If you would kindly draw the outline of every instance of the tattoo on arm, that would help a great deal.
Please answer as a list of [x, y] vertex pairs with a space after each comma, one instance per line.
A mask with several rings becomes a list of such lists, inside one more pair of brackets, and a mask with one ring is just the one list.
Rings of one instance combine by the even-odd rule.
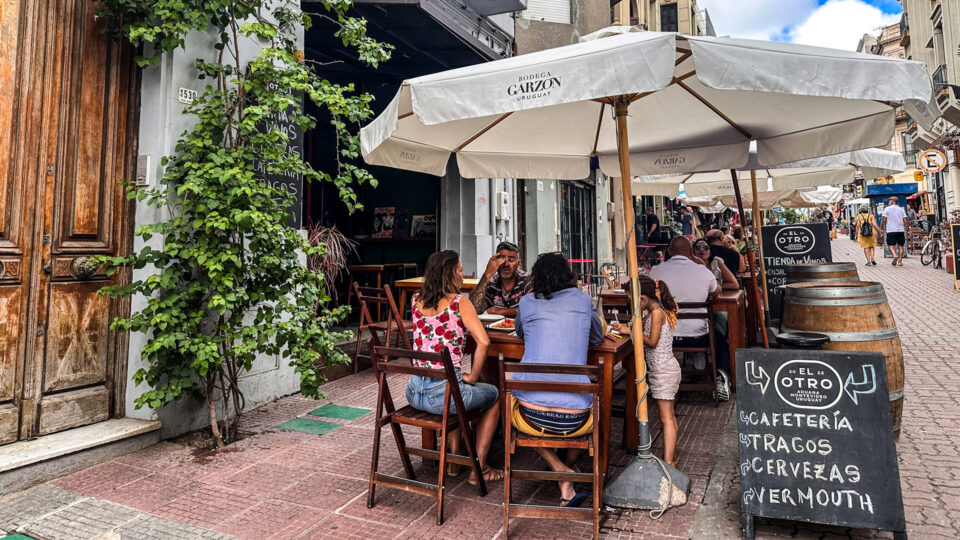
[[488, 307], [486, 300], [486, 292], [488, 284], [488, 277], [481, 275], [475, 288], [470, 292], [469, 297], [471, 303], [475, 306], [477, 313], [483, 313]]

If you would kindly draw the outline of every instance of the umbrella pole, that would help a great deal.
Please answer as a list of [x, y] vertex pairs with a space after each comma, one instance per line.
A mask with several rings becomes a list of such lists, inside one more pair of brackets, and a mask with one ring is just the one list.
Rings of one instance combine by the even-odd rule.
[[760, 264], [760, 277], [763, 288], [763, 301], [764, 317], [765, 323], [769, 318], [769, 301], [764, 254], [763, 249], [762, 230], [762, 219], [758, 197], [756, 170], [750, 170], [753, 201], [753, 224], [758, 245]]
[[623, 205], [625, 214], [624, 224], [627, 229], [627, 267], [630, 284], [632, 304], [631, 308], [633, 326], [632, 335], [636, 368], [636, 378], [638, 402], [637, 414], [640, 430], [639, 446], [641, 454], [650, 455], [650, 438], [648, 422], [647, 385], [643, 343], [643, 329], [638, 308], [640, 296], [638, 276], [638, 261], [634, 207], [632, 199], [632, 178], [630, 171], [629, 142], [627, 128], [627, 114], [629, 101], [622, 98], [616, 101], [615, 110], [617, 123], [618, 149], [622, 188]]
[[[751, 294], [753, 298], [752, 303], [756, 308], [755, 314], [757, 315], [761, 335], [764, 348], [769, 350], [769, 345], [764, 321], [762, 304], [763, 304], [762, 296], [757, 285], [754, 267], [755, 261], [753, 251], [748, 240], [747, 245], [748, 265], [750, 286]], [[730, 170], [736, 197], [741, 222], [744, 222], [745, 216], [738, 176], [736, 171], [732, 169]]]
[[686, 503], [690, 489], [689, 477], [652, 455], [648, 421], [647, 398], [648, 391], [643, 344], [643, 326], [638, 308], [640, 298], [635, 219], [632, 194], [627, 127], [629, 98], [622, 96], [612, 100], [615, 108], [617, 127], [617, 140], [627, 241], [627, 267], [630, 279], [632, 310], [632, 336], [638, 404], [636, 413], [639, 426], [639, 453], [637, 458], [605, 487], [603, 497], [605, 504], [616, 507], [652, 510], [651, 517], [655, 519], [661, 516], [668, 508]]

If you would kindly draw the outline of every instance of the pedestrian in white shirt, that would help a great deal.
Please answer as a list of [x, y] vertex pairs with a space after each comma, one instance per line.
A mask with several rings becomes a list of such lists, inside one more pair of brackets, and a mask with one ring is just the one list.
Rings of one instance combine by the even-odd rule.
[[[703, 264], [693, 260], [692, 243], [684, 236], [673, 237], [668, 247], [669, 259], [653, 268], [650, 273], [650, 277], [665, 282], [672, 293], [676, 302], [681, 304], [687, 302], [701, 303], [706, 302], [716, 296], [720, 289], [713, 273]], [[707, 321], [703, 319], [680, 319], [677, 323], [673, 339], [674, 345], [679, 347], [690, 346], [705, 346], [709, 341]], [[730, 362], [728, 345], [723, 335], [718, 333], [715, 339], [718, 395], [723, 402], [729, 399], [729, 376]], [[680, 309], [680, 313], [691, 310]], [[693, 311], [704, 312], [704, 308]]]
[[898, 206], [898, 199], [894, 196], [889, 199], [887, 207], [883, 210], [882, 215], [881, 228], [886, 232], [886, 242], [890, 247], [894, 257], [892, 264], [895, 266], [903, 266], [902, 260], [904, 253], [904, 246], [906, 241], [905, 232], [909, 226], [907, 217], [902, 207]]

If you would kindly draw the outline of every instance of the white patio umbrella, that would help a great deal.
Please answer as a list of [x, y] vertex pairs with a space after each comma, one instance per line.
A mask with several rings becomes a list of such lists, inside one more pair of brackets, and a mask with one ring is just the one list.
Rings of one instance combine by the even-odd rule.
[[[361, 145], [365, 162], [443, 176], [451, 156], [455, 154], [462, 177], [582, 179], [590, 175], [590, 161], [596, 156], [605, 174], [622, 178], [628, 263], [634, 301], [639, 301], [631, 176], [739, 168], [747, 163], [749, 143], [756, 139], [760, 164], [769, 165], [887, 144], [892, 134], [897, 102], [922, 126], [930, 126], [938, 115], [925, 65], [915, 62], [813, 47], [739, 39], [683, 36], [672, 33], [639, 32], [623, 34], [406, 80], [383, 113], [360, 131]], [[653, 468], [641, 467], [633, 483], [644, 487], [644, 505], [657, 503], [662, 469], [656, 469], [657, 485], [651, 485]], [[634, 324], [633, 341], [638, 368], [638, 395], [646, 395], [641, 324]], [[641, 456], [651, 462], [645, 398], [639, 407]], [[620, 504], [612, 494], [607, 500]]]
[[[797, 189], [851, 183], [859, 168], [865, 178], [874, 178], [901, 172], [907, 167], [901, 153], [874, 148], [865, 149], [768, 166], [761, 165], [755, 146], [751, 145], [751, 149], [747, 163], [737, 171], [716, 171], [669, 176], [659, 175], [635, 177], [633, 183], [634, 192], [639, 194], [675, 196], [674, 191], [679, 192], [681, 183], [688, 197], [717, 197], [733, 195], [745, 189], [750, 189], [752, 196], [747, 206], [752, 206], [754, 215], [758, 215], [764, 204], [768, 209], [776, 206], [797, 207], [814, 206], [790, 190]], [[762, 233], [758, 221], [754, 218], [754, 233], [760, 247], [760, 264], [764, 312], [768, 311], [769, 300], [766, 284], [766, 270], [762, 250]], [[725, 205], [742, 211], [741, 207], [727, 198], [720, 201]], [[758, 189], [758, 172], [764, 184], [764, 189]], [[734, 176], [738, 185], [734, 186]]]
[[[755, 171], [759, 178], [758, 191], [797, 189], [851, 183], [858, 168], [865, 178], [876, 178], [905, 171], [906, 166], [902, 153], [873, 148], [797, 161], [771, 166], [760, 165], [756, 152], [751, 152], [746, 165], [737, 170], [741, 190], [752, 190], [751, 171]], [[681, 183], [688, 197], [708, 197], [734, 194], [733, 181], [728, 170], [676, 175], [671, 176], [661, 175], [633, 177], [633, 189], [635, 194], [677, 197]], [[770, 180], [771, 187], [767, 186], [766, 178]]]

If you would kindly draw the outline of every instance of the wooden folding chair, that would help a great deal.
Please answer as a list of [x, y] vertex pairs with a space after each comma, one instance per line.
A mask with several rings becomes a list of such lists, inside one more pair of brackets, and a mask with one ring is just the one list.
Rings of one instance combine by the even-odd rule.
[[[509, 538], [509, 521], [511, 517], [522, 518], [557, 519], [587, 521], [592, 520], [594, 528], [593, 539], [599, 538], [600, 512], [600, 503], [602, 499], [602, 473], [600, 469], [600, 438], [599, 434], [600, 408], [599, 401], [602, 394], [602, 366], [558, 364], [526, 364], [515, 362], [505, 362], [502, 353], [499, 358], [500, 386], [505, 394], [503, 416], [505, 452], [504, 479], [504, 538]], [[511, 423], [513, 404], [512, 392], [517, 390], [532, 391], [567, 392], [593, 395], [591, 410], [594, 426], [590, 433], [577, 437], [539, 437], [520, 432]], [[513, 478], [530, 480], [553, 481], [593, 482], [593, 508], [571, 508], [524, 504], [517, 504], [512, 501], [511, 484]], [[518, 470], [512, 468], [511, 461], [517, 447], [580, 449], [587, 450], [592, 459], [592, 473], [572, 473], [536, 470]], [[513, 381], [507, 378], [506, 373], [545, 373], [579, 375], [586, 375], [596, 382], [584, 383], [569, 383], [522, 381]]]
[[[710, 303], [678, 302], [679, 312], [677, 316], [678, 320], [705, 320], [708, 328], [708, 346], [694, 346], [680, 347], [674, 344], [673, 351], [682, 353], [695, 352], [705, 353], [707, 360], [707, 364], [704, 369], [686, 368], [685, 363], [681, 363], [681, 373], [683, 378], [689, 377], [700, 378], [707, 375], [709, 382], [680, 382], [679, 391], [712, 391], [715, 408], [720, 401], [716, 391], [716, 343], [713, 322], [713, 308]], [[690, 312], [698, 309], [706, 309], [702, 312]]]
[[[375, 501], [375, 489], [378, 484], [431, 497], [437, 501], [437, 525], [443, 525], [444, 488], [447, 462], [472, 467], [478, 481], [478, 491], [481, 497], [487, 494], [483, 473], [477, 457], [474, 433], [470, 423], [484, 414], [482, 410], [465, 412], [459, 385], [449, 351], [445, 348], [439, 353], [434, 353], [374, 346], [373, 363], [378, 385], [374, 438], [368, 489], [367, 506], [373, 508]], [[416, 409], [409, 405], [396, 409], [391, 396], [387, 379], [390, 373], [399, 373], [446, 380], [442, 415], [434, 415]], [[407, 478], [388, 475], [377, 471], [379, 456], [381, 428], [390, 424]], [[401, 428], [401, 424], [441, 431], [440, 451], [407, 446]], [[410, 459], [410, 455], [439, 460], [438, 479], [436, 485], [417, 481]], [[448, 453], [447, 448], [448, 433], [456, 428], [460, 429], [469, 456]], [[443, 369], [416, 367], [411, 364], [413, 360], [442, 363]], [[392, 358], [410, 358], [411, 365], [388, 362]], [[456, 413], [450, 414], [451, 401], [455, 405]]]
[[[383, 332], [383, 340], [377, 339], [377, 344], [382, 343], [386, 346], [390, 346], [391, 333], [396, 331], [399, 337], [398, 345], [402, 342], [404, 348], [412, 349], [407, 333], [413, 329], [413, 323], [402, 319], [389, 286], [385, 285], [382, 289], [361, 287], [354, 281], [353, 285], [354, 293], [358, 299], [360, 307], [360, 321], [357, 333], [356, 350], [354, 360], [354, 373], [358, 373], [360, 358], [373, 362], [371, 355], [361, 355], [362, 338], [364, 331], [369, 330], [372, 335], [378, 332]], [[387, 307], [387, 319], [382, 321], [374, 321], [369, 304], [375, 304]]]

